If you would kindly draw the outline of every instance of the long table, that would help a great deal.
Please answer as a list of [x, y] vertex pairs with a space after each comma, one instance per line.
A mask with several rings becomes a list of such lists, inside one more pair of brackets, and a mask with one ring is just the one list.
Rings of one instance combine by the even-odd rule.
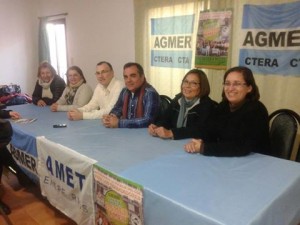
[[[183, 146], [188, 140], [164, 140], [149, 136], [146, 129], [108, 129], [102, 126], [100, 120], [68, 121], [65, 111], [52, 113], [48, 107], [39, 107], [28, 104], [8, 108], [20, 112], [24, 118], [37, 118], [35, 122], [27, 124], [20, 124], [12, 123], [14, 131], [14, 137], [11, 143], [19, 148], [28, 148], [21, 137], [25, 135], [33, 142], [36, 137], [44, 136], [49, 140], [60, 144], [92, 159], [97, 160], [96, 164], [109, 171], [144, 186], [144, 224], [149, 225], [180, 225], [185, 224], [196, 225], [297, 225], [300, 221], [300, 164], [290, 161], [254, 153], [244, 157], [208, 157], [197, 154], [184, 153]], [[68, 124], [66, 128], [53, 128], [53, 124], [63, 123]]]

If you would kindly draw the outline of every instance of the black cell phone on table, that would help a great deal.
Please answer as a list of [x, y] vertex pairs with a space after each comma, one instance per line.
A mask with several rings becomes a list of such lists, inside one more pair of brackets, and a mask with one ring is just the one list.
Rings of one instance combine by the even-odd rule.
[[64, 128], [68, 126], [65, 124], [56, 124], [52, 126], [54, 127], [52, 128]]

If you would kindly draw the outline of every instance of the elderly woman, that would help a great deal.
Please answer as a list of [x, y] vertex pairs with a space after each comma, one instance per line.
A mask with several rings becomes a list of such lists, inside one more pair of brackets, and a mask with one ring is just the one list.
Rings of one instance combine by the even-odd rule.
[[34, 91], [32, 95], [32, 100], [35, 105], [42, 107], [52, 104], [58, 100], [62, 94], [65, 87], [65, 83], [63, 79], [59, 76], [56, 73], [55, 69], [47, 62], [42, 62], [44, 63], [41, 63], [38, 69], [38, 79], [36, 83]]
[[223, 99], [216, 111], [209, 119], [205, 130], [200, 130], [199, 136], [202, 139], [194, 139], [184, 146], [185, 151], [192, 153], [198, 153], [209, 156], [243, 156], [248, 154], [251, 152], [257, 152], [265, 154], [269, 154], [269, 136], [268, 113], [266, 107], [259, 100], [260, 95], [251, 70], [245, 67], [235, 67], [230, 69], [225, 73], [223, 81], [223, 91], [222, 95]]
[[150, 135], [159, 137], [165, 139], [182, 139], [186, 138], [197, 137], [197, 130], [205, 126], [205, 123], [208, 117], [213, 111], [216, 107], [217, 103], [210, 99], [209, 95], [210, 93], [210, 88], [208, 80], [206, 74], [201, 70], [196, 69], [192, 69], [185, 75], [182, 81], [181, 87], [181, 91], [172, 101], [169, 107], [164, 115], [161, 120], [154, 124], [149, 124], [148, 131]]
[[86, 80], [81, 69], [77, 66], [72, 66], [68, 68], [67, 73], [67, 87], [65, 88], [63, 93], [58, 101], [51, 105], [51, 111], [55, 112], [58, 111], [69, 111], [70, 109], [82, 107], [83, 106], [89, 102], [92, 96], [93, 92], [89, 85], [87, 83], [86, 85]]

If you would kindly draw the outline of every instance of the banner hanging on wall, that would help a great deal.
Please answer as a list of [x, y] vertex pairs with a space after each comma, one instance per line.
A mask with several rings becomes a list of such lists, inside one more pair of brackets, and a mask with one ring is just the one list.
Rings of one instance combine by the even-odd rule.
[[96, 165], [95, 164], [94, 171], [95, 186], [96, 206], [96, 224], [124, 225], [144, 225], [143, 212], [143, 188], [142, 186], [128, 180], [120, 177]]
[[227, 11], [207, 12], [203, 11], [205, 12], [200, 12], [199, 22], [198, 27], [196, 48], [195, 63], [195, 67], [203, 68], [218, 69], [226, 69], [227, 65], [228, 56], [228, 52], [230, 45], [230, 39], [232, 23], [232, 11]]
[[187, 15], [183, 16], [179, 16], [160, 18], [151, 18], [151, 66], [156, 67], [183, 68], [186, 69], [191, 69], [192, 57], [192, 38], [194, 23], [194, 15]]
[[249, 67], [253, 72], [261, 74], [270, 74], [293, 75], [300, 76], [300, 59], [299, 55], [300, 47], [300, 16], [299, 12], [300, 6], [300, 1], [297, 2], [273, 5], [244, 5], [241, 37], [239, 63], [241, 65]]

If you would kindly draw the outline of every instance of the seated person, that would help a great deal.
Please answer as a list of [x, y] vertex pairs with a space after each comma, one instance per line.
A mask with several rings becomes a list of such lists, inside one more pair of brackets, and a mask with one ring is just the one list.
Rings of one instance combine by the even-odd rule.
[[126, 87], [122, 91], [117, 102], [114, 107], [111, 111], [109, 115], [104, 115], [102, 120], [105, 127], [110, 128], [144, 128], [154, 121], [159, 111], [160, 98], [158, 93], [156, 91], [151, 85], [147, 83], [142, 66], [137, 63], [131, 63], [131, 62], [124, 65], [123, 70], [123, 75]]
[[[5, 120], [0, 120], [0, 128], [1, 126], [0, 133], [0, 189], [1, 187], [1, 181], [3, 169], [3, 166], [5, 166], [11, 170], [17, 177], [19, 182], [21, 185], [25, 185], [29, 184], [29, 180], [16, 163], [7, 148], [7, 145], [10, 141], [12, 134], [12, 129], [10, 123], [3, 121]], [[21, 117], [19, 113], [14, 111], [2, 110], [0, 110], [0, 119], [5, 118], [20, 119]], [[0, 206], [5, 214], [10, 214], [11, 211], [9, 207], [3, 202], [2, 202], [0, 198]]]
[[98, 83], [95, 89], [92, 97], [90, 101], [85, 105], [77, 109], [72, 109], [68, 111], [68, 118], [71, 120], [94, 119], [99, 119], [105, 114], [109, 113], [112, 108], [116, 102], [121, 91], [123, 87], [122, 82], [114, 77], [114, 71], [112, 65], [108, 62], [102, 61], [97, 64], [96, 69], [96, 73], [95, 73]]
[[65, 87], [65, 82], [61, 77], [57, 75], [55, 69], [48, 62], [44, 62], [42, 63], [41, 63], [38, 69], [38, 79], [36, 83], [34, 91], [32, 95], [32, 102], [36, 105], [42, 107], [47, 106], [45, 105], [50, 105], [57, 101], [61, 96]]
[[222, 95], [223, 99], [217, 108], [215, 113], [209, 118], [205, 129], [200, 129], [198, 134], [201, 139], [194, 139], [192, 140], [184, 146], [185, 151], [192, 153], [198, 153], [209, 156], [243, 156], [248, 154], [251, 152], [256, 152], [265, 154], [269, 154], [269, 132], [268, 113], [266, 107], [259, 100], [259, 91], [254, 79], [252, 71], [246, 67], [235, 67], [230, 69], [224, 74], [223, 85], [224, 86]]
[[185, 75], [182, 81], [181, 87], [181, 91], [172, 101], [169, 107], [166, 112], [163, 116], [162, 119], [154, 124], [149, 124], [148, 131], [150, 135], [158, 137], [165, 139], [175, 139], [193, 138], [197, 137], [196, 132], [199, 127], [203, 127], [208, 117], [216, 107], [217, 103], [209, 98], [210, 88], [208, 80], [206, 75], [203, 71], [196, 69], [192, 69]]
[[67, 74], [67, 86], [62, 94], [62, 95], [59, 100], [51, 105], [51, 111], [55, 112], [58, 111], [67, 111], [73, 108], [78, 108], [82, 106], [83, 106], [89, 102], [92, 96], [93, 92], [89, 85], [87, 83], [86, 85], [86, 80], [81, 69], [79, 67], [75, 66], [70, 66], [72, 67], [69, 67], [66, 74]]

